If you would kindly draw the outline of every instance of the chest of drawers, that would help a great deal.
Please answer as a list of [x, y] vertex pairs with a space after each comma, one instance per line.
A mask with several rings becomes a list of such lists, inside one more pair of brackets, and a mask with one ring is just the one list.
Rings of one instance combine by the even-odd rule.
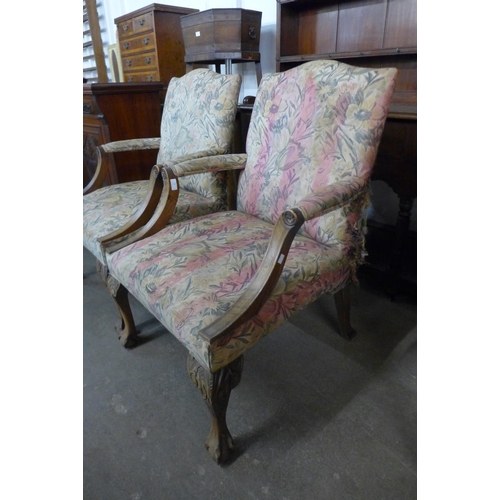
[[130, 83], [161, 81], [166, 89], [171, 78], [183, 76], [186, 72], [184, 60], [185, 52], [180, 21], [181, 16], [198, 12], [198, 9], [183, 8], [159, 4], [152, 4], [115, 19], [118, 40], [122, 62], [124, 81]]

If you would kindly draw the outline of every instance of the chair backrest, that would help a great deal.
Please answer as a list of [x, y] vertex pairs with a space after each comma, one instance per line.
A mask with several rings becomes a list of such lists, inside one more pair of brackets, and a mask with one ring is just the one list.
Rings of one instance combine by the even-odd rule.
[[[180, 156], [214, 148], [223, 148], [229, 152], [233, 136], [235, 119], [242, 75], [222, 75], [207, 69], [196, 69], [179, 78], [172, 78], [167, 89], [161, 125], [161, 139], [157, 162], [161, 164]], [[221, 191], [224, 187], [214, 174], [203, 174], [180, 179], [180, 186], [189, 191], [195, 192], [209, 198], [216, 198], [222, 195]]]
[[[397, 71], [391, 68], [360, 68], [333, 61], [320, 60], [307, 63], [282, 73], [266, 75], [261, 81], [254, 106], [246, 144], [248, 160], [238, 185], [237, 208], [274, 224], [283, 211], [292, 207], [305, 196], [338, 180], [353, 176], [369, 179], [386, 118], [395, 83]], [[353, 228], [358, 222], [365, 200], [353, 214], [353, 207], [337, 210], [305, 223], [301, 230], [303, 234], [328, 245], [341, 245], [347, 248]]]

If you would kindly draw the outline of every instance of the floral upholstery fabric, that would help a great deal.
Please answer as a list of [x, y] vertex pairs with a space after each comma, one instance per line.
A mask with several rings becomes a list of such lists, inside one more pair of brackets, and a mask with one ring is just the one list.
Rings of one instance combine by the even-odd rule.
[[[362, 259], [364, 211], [367, 203], [368, 182], [394, 86], [396, 71], [392, 69], [362, 69], [331, 61], [314, 61], [280, 74], [268, 75], [262, 79], [252, 114], [247, 143], [247, 162], [239, 180], [236, 211], [214, 214], [169, 226], [155, 235], [124, 248], [107, 257], [110, 272], [182, 342], [199, 361], [212, 371], [220, 369], [321, 294], [338, 290], [354, 279], [356, 267]], [[215, 342], [207, 343], [198, 332], [223, 316], [250, 285], [269, 243], [274, 225], [283, 211], [296, 206], [301, 207], [307, 215], [319, 212], [319, 216], [306, 221], [294, 239], [278, 282], [265, 304], [253, 318]], [[333, 209], [328, 197], [344, 200], [355, 191], [359, 195]]]
[[[203, 156], [211, 151], [225, 151], [229, 150], [232, 139], [241, 79], [241, 75], [221, 75], [207, 69], [196, 69], [182, 77], [172, 79], [167, 90], [162, 118], [160, 139], [138, 139], [132, 142], [137, 148], [159, 146], [157, 162], [161, 164], [192, 154]], [[101, 188], [83, 197], [83, 244], [105, 265], [105, 255], [96, 239], [121, 228], [138, 210], [147, 193], [148, 181], [137, 181]], [[227, 209], [227, 185], [225, 173], [207, 173], [180, 180], [179, 198], [172, 222]], [[130, 149], [131, 140], [117, 142], [103, 148], [111, 150], [121, 150], [121, 143], [125, 142]]]
[[[145, 197], [147, 192], [149, 181], [136, 181], [104, 187], [83, 197], [83, 244], [97, 258], [106, 265], [106, 255], [97, 240], [126, 224], [139, 208]], [[216, 199], [208, 198], [196, 193], [192, 193], [184, 190], [179, 190], [179, 199], [169, 223], [174, 223], [184, 220], [222, 210], [226, 208], [226, 196]], [[219, 175], [218, 179], [221, 184], [225, 183], [225, 178]]]
[[[248, 165], [242, 173], [237, 197], [239, 210], [249, 213], [274, 224], [283, 211], [297, 204], [299, 200], [322, 187], [352, 176], [368, 179], [373, 165], [395, 83], [395, 69], [369, 69], [353, 67], [334, 61], [314, 61], [280, 74], [267, 75], [262, 79], [256, 99], [247, 138]], [[341, 239], [348, 245], [354, 222], [349, 216], [349, 210], [326, 215], [305, 223], [301, 231], [320, 242], [333, 245]]]
[[[216, 148], [229, 149], [232, 139], [241, 79], [241, 75], [221, 75], [207, 69], [196, 69], [179, 78], [172, 78], [169, 84], [165, 101], [161, 127], [161, 141], [157, 161], [158, 165], [179, 156], [201, 150]], [[209, 198], [217, 198], [224, 195], [224, 188], [213, 174], [207, 173], [180, 180], [179, 184], [182, 189], [200, 194]]]
[[263, 258], [273, 229], [273, 225], [247, 214], [229, 210], [169, 226], [155, 235], [108, 255], [109, 270], [167, 329], [179, 339], [200, 362], [214, 371], [236, 358], [268, 332], [280, 325], [295, 312], [327, 291], [333, 291], [350, 277], [349, 259], [337, 248], [324, 245], [304, 236], [297, 236], [288, 255], [285, 267], [279, 281], [267, 303], [253, 319], [240, 327], [226, 341], [211, 346], [198, 336], [198, 332], [228, 310], [249, 284]]

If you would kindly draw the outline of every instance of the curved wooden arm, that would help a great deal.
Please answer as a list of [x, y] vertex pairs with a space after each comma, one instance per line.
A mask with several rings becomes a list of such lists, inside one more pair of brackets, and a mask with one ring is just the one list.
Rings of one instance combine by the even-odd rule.
[[228, 312], [208, 326], [198, 332], [202, 338], [211, 344], [250, 319], [257, 313], [268, 298], [277, 283], [283, 268], [291, 245], [296, 234], [304, 222], [302, 214], [296, 209], [284, 211], [275, 226], [266, 252], [257, 272], [249, 286], [237, 300]]
[[[162, 187], [159, 201], [154, 212], [146, 224], [135, 232], [127, 231], [125, 237], [119, 241], [109, 241], [103, 245], [108, 253], [113, 253], [122, 248], [154, 234], [166, 227], [174, 212], [177, 204], [179, 193], [179, 177], [207, 172], [241, 169], [246, 165], [246, 155], [195, 156], [206, 154], [214, 150], [203, 151], [177, 158], [173, 161], [161, 166]], [[188, 156], [196, 157], [195, 159], [178, 164], [179, 159]]]
[[109, 169], [109, 161], [106, 157], [106, 154], [121, 152], [141, 150], [152, 149], [158, 149], [160, 145], [160, 138], [145, 138], [141, 139], [132, 139], [119, 141], [115, 141], [96, 147], [97, 159], [97, 167], [94, 175], [83, 191], [83, 195], [91, 193], [102, 186]]
[[94, 175], [87, 185], [83, 188], [83, 196], [90, 193], [101, 187], [108, 172], [109, 168], [109, 160], [103, 156], [103, 152], [101, 146], [96, 147], [97, 159], [97, 166]]
[[141, 240], [156, 233], [165, 227], [168, 223], [175, 209], [179, 194], [179, 185], [177, 177], [172, 171], [170, 166], [161, 166], [162, 186], [158, 202], [153, 214], [149, 219], [147, 223], [134, 232], [127, 235], [119, 241], [113, 240], [104, 245], [105, 248], [108, 253], [113, 253], [131, 244]]
[[152, 170], [150, 176], [148, 190], [146, 197], [134, 217], [127, 222], [124, 226], [98, 239], [98, 241], [101, 245], [102, 248], [106, 248], [110, 241], [123, 237], [135, 231], [147, 223], [153, 215], [160, 199], [163, 188], [163, 180], [160, 174], [160, 167], [156, 164]]

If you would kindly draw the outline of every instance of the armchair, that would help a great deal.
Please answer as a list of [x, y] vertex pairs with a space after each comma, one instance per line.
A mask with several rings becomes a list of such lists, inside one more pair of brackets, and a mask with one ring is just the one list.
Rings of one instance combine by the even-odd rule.
[[369, 181], [398, 72], [391, 68], [358, 68], [334, 61], [312, 61], [282, 73], [264, 76], [259, 87], [248, 133], [246, 155], [224, 155], [184, 162], [162, 168], [162, 175], [167, 182], [193, 177], [204, 171], [242, 170], [237, 184], [237, 210], [215, 213], [169, 225], [152, 236], [133, 242], [123, 241], [108, 248], [109, 286], [115, 290], [123, 323], [131, 327], [129, 334], [135, 333], [125, 298], [129, 291], [188, 349], [188, 370], [190, 377], [203, 396], [212, 416], [212, 423], [206, 446], [212, 458], [218, 463], [227, 460], [234, 445], [226, 423], [226, 411], [231, 390], [240, 382], [243, 365], [243, 354], [252, 346], [314, 300], [327, 293], [333, 293], [338, 311], [340, 334], [351, 340], [356, 334], [350, 323], [348, 285], [356, 281], [356, 271], [364, 256], [364, 231], [369, 195]]
[[[98, 265], [106, 275], [105, 244], [134, 232], [143, 237], [152, 234], [167, 223], [160, 210], [156, 211], [162, 192], [168, 190], [170, 186], [164, 186], [159, 166], [201, 157], [226, 153], [230, 150], [241, 80], [241, 75], [221, 75], [207, 69], [196, 69], [182, 77], [172, 79], [167, 90], [161, 124], [161, 137], [116, 141], [98, 147], [98, 168], [93, 178], [84, 190], [83, 205], [83, 244], [96, 257]], [[170, 218], [170, 223], [228, 208], [231, 202], [227, 181], [224, 174], [208, 173], [181, 181], [175, 211]], [[101, 187], [106, 174], [106, 163], [103, 155], [139, 149], [158, 149], [157, 165], [152, 168], [150, 179]]]

